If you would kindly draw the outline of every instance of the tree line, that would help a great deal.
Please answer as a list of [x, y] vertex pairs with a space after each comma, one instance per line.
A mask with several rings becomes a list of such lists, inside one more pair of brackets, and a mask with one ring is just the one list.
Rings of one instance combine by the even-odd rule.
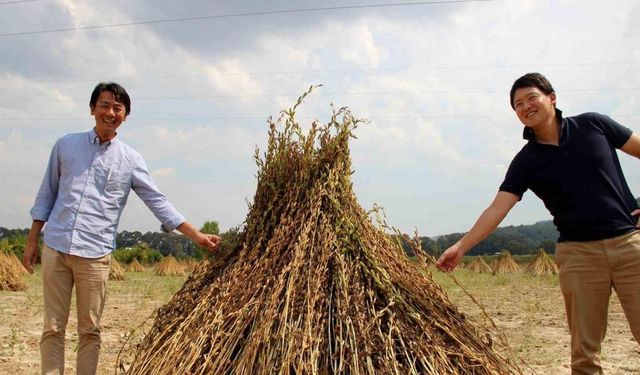
[[[471, 256], [480, 255], [490, 255], [498, 253], [503, 250], [508, 250], [512, 255], [532, 254], [542, 247], [547, 253], [554, 254], [556, 241], [559, 235], [552, 221], [547, 221], [541, 221], [531, 225], [508, 226], [498, 228], [488, 237], [473, 248], [466, 254]], [[429, 254], [437, 258], [443, 251], [457, 242], [465, 233], [452, 233], [431, 238], [429, 237], [420, 237], [421, 248]], [[413, 256], [413, 252], [408, 244], [404, 244], [405, 251]]]
[[[179, 259], [190, 257], [201, 259], [207, 253], [184, 236], [174, 233], [127, 231], [120, 231], [116, 239], [118, 260], [128, 263], [134, 256], [140, 261], [153, 262], [164, 256], [170, 255]], [[499, 228], [486, 239], [471, 250], [467, 255], [488, 255], [497, 253], [503, 250], [508, 250], [514, 255], [534, 253], [537, 249], [542, 248], [548, 253], [555, 253], [555, 242], [559, 234], [551, 221], [542, 221], [531, 225], [508, 226]], [[461, 238], [464, 233], [453, 233], [432, 237], [419, 237], [422, 250], [435, 257], [439, 256], [442, 252]], [[0, 247], [6, 251], [15, 252], [21, 259], [28, 229], [9, 229], [0, 227]], [[206, 233], [219, 234], [218, 222], [208, 221], [202, 226], [201, 230]], [[405, 239], [402, 246], [409, 256], [416, 255]], [[235, 228], [230, 231], [238, 232], [239, 228]]]

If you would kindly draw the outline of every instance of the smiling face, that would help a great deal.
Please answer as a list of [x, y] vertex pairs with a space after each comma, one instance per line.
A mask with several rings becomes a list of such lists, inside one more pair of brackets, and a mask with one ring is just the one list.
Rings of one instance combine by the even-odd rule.
[[125, 105], [116, 100], [114, 95], [111, 91], [103, 90], [100, 94], [95, 104], [91, 108], [91, 114], [95, 119], [95, 126], [96, 132], [102, 142], [109, 141], [115, 137], [117, 128], [126, 120], [126, 110]]
[[516, 113], [519, 119], [524, 125], [533, 129], [538, 128], [541, 124], [545, 125], [551, 122], [555, 115], [555, 108], [556, 98], [555, 93], [544, 94], [539, 88], [535, 87], [526, 87], [520, 88], [515, 91], [513, 103]]

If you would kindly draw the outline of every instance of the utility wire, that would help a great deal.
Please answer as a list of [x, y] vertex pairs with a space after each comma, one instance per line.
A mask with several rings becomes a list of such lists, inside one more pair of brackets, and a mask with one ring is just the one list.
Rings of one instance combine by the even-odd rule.
[[[379, 91], [357, 92], [335, 92], [324, 93], [322, 92], [314, 93], [314, 96], [338, 96], [342, 97], [365, 96], [371, 96], [424, 95], [461, 94], [505, 93], [505, 89], [484, 89], [470, 90], [442, 90], [420, 91]], [[296, 98], [300, 94], [249, 94], [227, 95], [195, 95], [173, 96], [144, 96], [136, 97], [135, 101], [187, 100], [231, 99], [248, 98]], [[0, 99], [5, 103], [56, 102], [64, 102], [73, 101], [84, 102], [86, 98], [77, 98], [71, 97], [66, 99]], [[626, 88], [570, 88], [558, 90], [561, 92], [588, 92], [601, 91], [605, 92], [628, 91], [640, 90], [640, 87], [630, 87]]]
[[397, 3], [371, 4], [325, 7], [298, 9], [290, 9], [252, 12], [221, 14], [217, 15], [186, 17], [132, 22], [101, 25], [84, 26], [43, 30], [18, 32], [0, 33], [0, 37], [20, 36], [42, 34], [86, 30], [93, 30], [117, 27], [172, 23], [186, 22], [202, 20], [245, 17], [250, 16], [256, 16], [286, 14], [292, 14], [308, 12], [318, 12], [348, 10], [358, 9], [400, 7], [410, 6], [443, 4], [458, 3], [481, 2], [488, 2], [493, 0], [438, 0], [434, 1], [407, 2]]
[[[407, 72], [442, 70], [483, 69], [496, 69], [534, 67], [538, 68], [588, 66], [609, 66], [632, 65], [640, 64], [640, 61], [622, 61], [620, 62], [593, 62], [577, 63], [535, 64], [489, 65], [458, 65], [404, 68], [364, 68], [342, 69], [309, 70], [289, 71], [273, 71], [213, 74], [212, 73], [192, 74], [184, 74], [157, 76], [141, 76], [137, 75], [123, 76], [115, 76], [110, 79], [117, 81], [126, 80], [162, 80], [209, 77], [213, 76], [220, 77], [249, 76], [312, 74], [329, 74], [362, 73]], [[83, 82], [97, 82], [101, 79], [87, 78], [77, 78], [65, 79], [56, 77], [48, 79], [29, 80], [29, 82], [38, 83]]]
[[[402, 115], [372, 116], [366, 119], [372, 121], [390, 119], [444, 119], [448, 118], [455, 119], [459, 118], [464, 119], [487, 119], [514, 118], [514, 115], [438, 115], [417, 114], [413, 115]], [[270, 116], [198, 116], [196, 117], [168, 117], [164, 118], [160, 117], [154, 118], [136, 117], [131, 119], [131, 121], [155, 121], [159, 122], [166, 121], [186, 121], [209, 120], [222, 120], [226, 121], [241, 120], [259, 120], [266, 121]], [[87, 118], [0, 118], [0, 122], [39, 121], [91, 121], [91, 117], [87, 115]], [[640, 114], [616, 114], [615, 118], [628, 117], [640, 117]], [[311, 117], [303, 116], [295, 117], [299, 119], [313, 120], [321, 118], [322, 116]], [[271, 116], [274, 120], [278, 116]]]
[[37, 0], [16, 0], [12, 1], [0, 2], [0, 6], [3, 5], [10, 5], [18, 3], [32, 2], [39, 1]]

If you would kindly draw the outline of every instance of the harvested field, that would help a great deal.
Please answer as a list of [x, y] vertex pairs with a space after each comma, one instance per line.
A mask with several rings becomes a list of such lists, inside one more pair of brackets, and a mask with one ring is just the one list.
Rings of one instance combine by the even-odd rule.
[[[511, 348], [510, 352], [527, 361], [532, 370], [524, 369], [527, 374], [554, 375], [569, 374], [569, 338], [557, 276], [531, 277], [523, 273], [502, 275], [480, 274], [463, 269], [454, 271], [455, 276], [465, 288], [476, 297], [506, 336]], [[165, 304], [184, 282], [185, 277], [157, 277], [152, 270], [128, 273], [125, 281], [110, 283], [103, 319], [103, 343], [98, 375], [114, 375], [117, 356], [130, 331], [142, 324], [157, 308]], [[38, 343], [42, 322], [42, 289], [40, 272], [38, 267], [35, 274], [26, 277], [27, 289], [19, 292], [0, 291], [0, 374], [31, 375], [39, 372], [39, 352]], [[614, 292], [609, 311], [609, 323], [603, 349], [604, 368], [608, 375], [640, 374], [640, 346], [633, 340], [618, 300]], [[480, 310], [448, 276], [439, 272], [434, 272], [434, 277], [443, 287], [451, 299], [468, 318], [481, 324], [486, 324]], [[67, 333], [67, 373], [74, 374], [77, 342], [75, 308], [75, 301], [72, 301], [72, 310]]]

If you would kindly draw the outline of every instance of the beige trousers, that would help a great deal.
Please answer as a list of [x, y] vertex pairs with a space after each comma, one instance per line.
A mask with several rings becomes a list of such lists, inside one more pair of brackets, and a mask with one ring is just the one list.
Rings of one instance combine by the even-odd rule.
[[44, 323], [42, 336], [40, 341], [41, 363], [42, 374], [63, 374], [65, 365], [64, 354], [65, 348], [65, 330], [69, 318], [72, 288], [75, 284], [76, 290], [78, 332], [77, 375], [90, 375], [96, 373], [101, 343], [100, 332], [100, 318], [103, 311], [106, 295], [107, 283], [110, 267], [111, 255], [93, 259], [80, 257], [62, 253], [50, 248], [45, 243], [42, 253], [43, 292], [44, 308]]
[[606, 334], [609, 300], [612, 288], [616, 291], [636, 342], [640, 343], [640, 230], [635, 232], [606, 240], [578, 242], [559, 242], [556, 248], [556, 261], [559, 267], [560, 286], [564, 297], [566, 311], [571, 337], [571, 362], [572, 374], [603, 374], [600, 362], [601, 344]]

